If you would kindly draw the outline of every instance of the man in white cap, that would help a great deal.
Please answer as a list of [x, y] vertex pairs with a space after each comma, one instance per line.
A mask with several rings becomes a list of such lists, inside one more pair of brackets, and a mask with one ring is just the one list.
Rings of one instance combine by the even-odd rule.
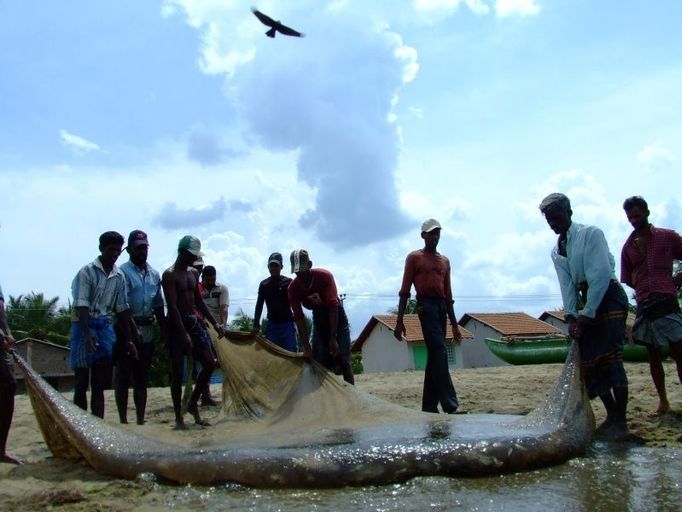
[[428, 219], [421, 226], [421, 237], [424, 241], [424, 248], [410, 252], [406, 259], [402, 283], [399, 294], [398, 313], [394, 335], [400, 342], [406, 333], [403, 318], [412, 285], [416, 288], [417, 310], [427, 350], [427, 361], [424, 379], [422, 402], [422, 410], [426, 412], [437, 413], [439, 403], [444, 413], [455, 414], [459, 406], [456, 392], [449, 372], [446, 342], [447, 332], [447, 319], [449, 318], [455, 343], [460, 343], [461, 337], [454, 311], [450, 277], [450, 263], [447, 257], [437, 252], [441, 231], [441, 224], [436, 219]]
[[187, 234], [178, 243], [178, 253], [175, 263], [163, 273], [162, 284], [168, 310], [168, 343], [171, 361], [171, 392], [176, 422], [175, 429], [186, 429], [181, 409], [182, 391], [183, 359], [185, 355], [192, 355], [202, 366], [190, 397], [187, 409], [199, 425], [209, 425], [200, 417], [197, 402], [201, 393], [205, 388], [215, 365], [210, 336], [195, 314], [195, 308], [216, 330], [220, 335], [224, 334], [223, 326], [213, 316], [206, 306], [199, 290], [199, 279], [198, 272], [192, 266], [196, 259], [202, 255], [200, 239]]
[[581, 363], [589, 398], [600, 397], [608, 414], [605, 420], [597, 429], [597, 434], [614, 439], [630, 438], [626, 422], [626, 413], [628, 398], [628, 380], [623, 366], [622, 353], [625, 337], [625, 324], [629, 300], [614, 274], [615, 263], [602, 230], [594, 226], [579, 224], [572, 221], [572, 211], [569, 198], [562, 193], [553, 193], [544, 198], [539, 207], [549, 226], [559, 237], [551, 252], [561, 291], [565, 318], [569, 325], [569, 335], [579, 344]]

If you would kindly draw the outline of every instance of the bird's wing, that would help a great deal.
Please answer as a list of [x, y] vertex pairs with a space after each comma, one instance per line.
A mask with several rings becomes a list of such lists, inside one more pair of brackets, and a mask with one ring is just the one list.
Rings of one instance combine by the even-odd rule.
[[251, 10], [253, 13], [259, 20], [262, 23], [267, 26], [273, 27], [277, 24], [273, 19], [257, 10], [255, 7], [252, 7]]
[[299, 37], [303, 37], [305, 35], [293, 29], [280, 23], [280, 24], [276, 27], [278, 31], [284, 35]]

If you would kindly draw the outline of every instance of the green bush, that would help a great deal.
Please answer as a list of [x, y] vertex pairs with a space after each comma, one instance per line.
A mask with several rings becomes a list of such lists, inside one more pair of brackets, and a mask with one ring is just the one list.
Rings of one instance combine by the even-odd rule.
[[351, 364], [352, 370], [355, 375], [361, 374], [365, 371], [362, 362], [362, 354], [358, 352], [351, 354]]

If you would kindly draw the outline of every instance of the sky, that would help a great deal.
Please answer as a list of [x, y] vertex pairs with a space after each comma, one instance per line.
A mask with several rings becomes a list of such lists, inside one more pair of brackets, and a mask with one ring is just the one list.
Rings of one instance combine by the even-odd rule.
[[105, 231], [146, 230], [150, 241], [150, 264], [161, 272], [175, 260], [179, 238], [188, 233], [201, 238], [206, 263], [214, 265], [231, 296], [230, 320], [240, 309], [252, 316], [259, 282], [266, 277], [268, 254], [307, 248], [315, 265], [333, 271], [356, 337], [372, 315], [395, 308], [406, 254], [421, 247], [420, 224], [433, 216], [443, 225], [439, 250], [450, 258], [456, 313], [524, 311], [534, 316], [562, 305], [549, 254], [555, 239], [537, 208], [544, 195], [559, 191], [571, 197], [575, 221], [601, 227], [617, 260], [630, 229], [620, 205], [627, 196], [642, 195], [648, 200], [653, 224], [682, 231], [682, 202], [679, 190], [682, 152], [682, 2], [559, 0], [259, 1], [259, 10], [306, 34], [304, 38], [266, 37], [248, 2], [224, 0], [10, 1], [0, 2], [0, 284], [6, 296], [42, 292], [66, 305], [75, 272], [98, 255], [98, 236]]

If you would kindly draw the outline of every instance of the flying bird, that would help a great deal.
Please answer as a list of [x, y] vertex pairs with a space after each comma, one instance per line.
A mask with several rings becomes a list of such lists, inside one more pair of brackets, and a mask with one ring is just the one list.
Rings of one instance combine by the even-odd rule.
[[304, 37], [304, 34], [284, 25], [280, 21], [276, 21], [259, 11], [254, 6], [250, 9], [256, 17], [265, 25], [271, 28], [266, 33], [267, 37], [274, 38], [277, 31], [284, 35], [298, 37]]

